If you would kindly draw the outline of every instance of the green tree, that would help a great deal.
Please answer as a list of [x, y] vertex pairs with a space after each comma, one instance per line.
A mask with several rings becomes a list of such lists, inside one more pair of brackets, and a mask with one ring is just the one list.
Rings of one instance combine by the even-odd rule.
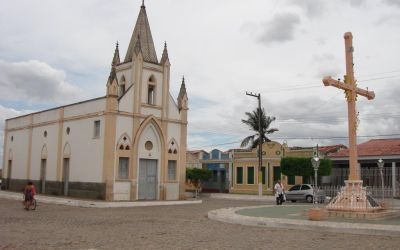
[[197, 198], [199, 190], [201, 186], [201, 182], [210, 179], [212, 176], [212, 171], [208, 169], [191, 168], [187, 168], [186, 171], [186, 179], [191, 181], [195, 188], [195, 195]]
[[[314, 170], [311, 162], [311, 158], [297, 157], [282, 157], [280, 165], [282, 174], [289, 176], [299, 176], [308, 177], [314, 175]], [[318, 176], [328, 176], [331, 174], [332, 166], [332, 161], [329, 159], [320, 159], [320, 163], [318, 171]]]
[[[247, 125], [251, 131], [255, 132], [255, 133], [243, 139], [241, 143], [241, 147], [243, 147], [256, 148], [259, 143], [260, 138], [259, 137], [259, 108], [256, 108], [254, 111], [250, 112], [246, 112], [247, 119], [242, 119], [242, 122]], [[277, 119], [274, 117], [266, 116], [265, 111], [264, 109], [261, 109], [261, 124], [262, 132], [261, 134], [262, 142], [268, 142], [272, 141], [266, 136], [269, 134], [271, 134], [279, 130], [276, 128], [270, 128], [271, 123]]]

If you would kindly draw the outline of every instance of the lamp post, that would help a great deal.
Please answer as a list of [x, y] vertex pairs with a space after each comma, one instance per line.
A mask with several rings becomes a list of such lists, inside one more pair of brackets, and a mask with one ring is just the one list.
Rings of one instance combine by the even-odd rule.
[[383, 173], [384, 161], [381, 159], [379, 159], [377, 163], [378, 165], [378, 169], [379, 167], [381, 177], [382, 191], [382, 200], [384, 200], [384, 184]]
[[262, 132], [261, 113], [261, 95], [260, 93], [256, 94], [254, 94], [251, 92], [246, 92], [246, 95], [250, 96], [255, 97], [258, 99], [258, 118], [259, 138], [259, 147], [258, 154], [259, 158], [258, 177], [258, 195], [261, 196], [262, 196], [262, 153], [263, 155], [262, 149], [263, 139]]
[[316, 195], [317, 195], [316, 191], [317, 189], [317, 172], [320, 164], [320, 160], [319, 157], [313, 157], [312, 159], [311, 157], [312, 168], [313, 166], [314, 170], [315, 185], [313, 189], [314, 195], [313, 202], [314, 200], [314, 206], [317, 206], [317, 202], [318, 203]]

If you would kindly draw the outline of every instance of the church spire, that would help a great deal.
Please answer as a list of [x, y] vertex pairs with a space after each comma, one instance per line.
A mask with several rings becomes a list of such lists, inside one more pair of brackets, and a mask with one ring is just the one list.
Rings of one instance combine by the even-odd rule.
[[118, 41], [117, 41], [115, 50], [113, 59], [112, 64], [114, 66], [118, 65], [119, 63], [120, 65], [119, 47]]
[[111, 69], [109, 77], [107, 83], [107, 96], [111, 96], [115, 97], [118, 96], [118, 81], [116, 73], [116, 67], [117, 63], [115, 62], [119, 61], [118, 49], [118, 45], [117, 45], [111, 66]]
[[167, 44], [165, 40], [164, 47], [164, 48], [162, 56], [160, 63], [162, 66], [168, 59], [169, 61], [167, 46]]
[[177, 100], [178, 98], [178, 106], [179, 110], [184, 109], [188, 109], [187, 100], [188, 102], [187, 91], [186, 93], [185, 79], [183, 75], [179, 94]]
[[[133, 55], [136, 51], [136, 47], [140, 46], [143, 56], [144, 61], [153, 63], [158, 64], [158, 61], [153, 41], [150, 28], [145, 6], [142, 0], [142, 4], [136, 23], [129, 45], [124, 62], [128, 62], [132, 61]], [[139, 42], [138, 38], [139, 36]]]
[[116, 67], [120, 62], [119, 53], [118, 42], [117, 42], [113, 58], [111, 65], [111, 70], [108, 78], [107, 85], [107, 96], [118, 96], [118, 81], [116, 73]]

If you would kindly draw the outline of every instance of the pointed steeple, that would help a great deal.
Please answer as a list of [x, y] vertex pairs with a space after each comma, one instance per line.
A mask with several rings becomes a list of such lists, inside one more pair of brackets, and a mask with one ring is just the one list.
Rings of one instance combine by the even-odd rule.
[[177, 100], [178, 98], [178, 106], [179, 110], [183, 109], [187, 109], [188, 108], [187, 103], [188, 99], [186, 89], [185, 83], [185, 79], [184, 76], [183, 76], [181, 85], [179, 94]]
[[119, 47], [118, 41], [117, 41], [115, 50], [113, 59], [112, 64], [114, 66], [118, 65], [119, 63], [120, 65]]
[[113, 58], [111, 65], [111, 69], [107, 83], [107, 96], [118, 96], [118, 80], [116, 74], [116, 66], [119, 62], [119, 56], [118, 47], [118, 43], [117, 43]]
[[136, 23], [130, 42], [126, 55], [124, 62], [128, 62], [132, 61], [133, 55], [136, 51], [138, 46], [141, 49], [143, 56], [144, 61], [153, 63], [158, 64], [158, 61], [153, 41], [150, 28], [145, 6], [143, 1]]
[[168, 60], [169, 60], [167, 47], [167, 43], [165, 41], [164, 46], [164, 48], [162, 56], [160, 63], [162, 65]]

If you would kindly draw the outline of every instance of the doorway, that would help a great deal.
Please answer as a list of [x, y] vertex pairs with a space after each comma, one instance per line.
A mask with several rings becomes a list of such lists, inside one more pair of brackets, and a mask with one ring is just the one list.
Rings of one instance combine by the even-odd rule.
[[8, 190], [10, 189], [10, 185], [12, 173], [12, 160], [8, 160], [7, 178], [6, 189]]
[[43, 195], [45, 192], [45, 188], [46, 184], [45, 186], [46, 180], [46, 171], [47, 159], [43, 159], [41, 160], [40, 177], [40, 191]]
[[157, 160], [145, 159], [140, 159], [139, 164], [139, 176], [138, 195], [138, 199], [141, 200], [155, 200], [157, 197]]
[[64, 196], [68, 196], [69, 182], [69, 173], [70, 173], [69, 169], [70, 159], [68, 158], [64, 158], [63, 163], [63, 182], [62, 186], [63, 192], [62, 192]]

